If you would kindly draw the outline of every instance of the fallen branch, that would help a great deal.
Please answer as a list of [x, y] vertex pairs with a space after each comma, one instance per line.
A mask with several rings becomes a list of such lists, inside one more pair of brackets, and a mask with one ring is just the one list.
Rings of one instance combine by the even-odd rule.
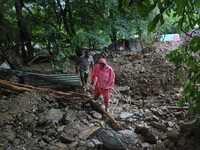
[[94, 109], [98, 110], [104, 113], [114, 124], [118, 129], [123, 130], [124, 129], [112, 116], [100, 106], [96, 104], [92, 101], [90, 101], [90, 102]]
[[188, 110], [188, 107], [183, 107], [171, 106], [166, 107], [169, 109], [178, 110]]
[[79, 93], [71, 91], [67, 93], [47, 88], [40, 88], [28, 85], [16, 83], [11, 82], [3, 80], [0, 80], [0, 88], [7, 89], [17, 92], [23, 92], [27, 91], [29, 92], [33, 90], [49, 91], [52, 92], [52, 97], [53, 97], [57, 100], [63, 104], [76, 103], [83, 102], [87, 102], [89, 101], [94, 108], [95, 109], [100, 111], [106, 115], [114, 124], [117, 128], [121, 130], [124, 129], [111, 115], [98, 105], [93, 102], [92, 103], [92, 98], [84, 94]]
[[23, 92], [27, 91], [30, 92], [31, 90], [27, 88], [23, 87], [16, 86], [11, 84], [6, 81], [2, 80], [0, 80], [0, 87], [4, 89], [8, 89], [16, 92]]

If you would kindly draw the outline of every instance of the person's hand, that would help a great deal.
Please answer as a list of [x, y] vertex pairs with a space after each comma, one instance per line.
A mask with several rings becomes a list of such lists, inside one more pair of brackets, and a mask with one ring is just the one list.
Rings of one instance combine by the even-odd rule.
[[91, 82], [92, 86], [94, 84], [94, 80], [92, 80]]

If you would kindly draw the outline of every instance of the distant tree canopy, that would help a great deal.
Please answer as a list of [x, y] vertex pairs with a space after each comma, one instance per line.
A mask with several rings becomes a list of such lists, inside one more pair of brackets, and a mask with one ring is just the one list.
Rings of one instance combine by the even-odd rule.
[[[183, 90], [183, 95], [180, 100], [178, 105], [182, 107], [186, 103], [189, 105], [188, 110], [191, 114], [195, 116], [200, 114], [200, 55], [200, 38], [199, 33], [197, 36], [193, 36], [194, 31], [199, 31], [200, 19], [200, 1], [198, 0], [140, 0], [118, 0], [121, 5], [120, 6], [121, 9], [128, 10], [130, 13], [132, 10], [132, 6], [136, 6], [138, 12], [141, 17], [146, 18], [151, 12], [155, 12], [155, 17], [153, 17], [148, 25], [148, 32], [154, 32], [166, 23], [169, 23], [165, 20], [166, 16], [174, 16], [171, 20], [178, 30], [186, 34], [190, 37], [189, 42], [184, 48], [174, 50], [166, 56], [166, 60], [167, 59], [174, 63], [178, 78], [181, 79], [185, 73], [187, 77], [187, 81], [182, 84]], [[189, 35], [188, 32], [192, 32]], [[197, 123], [200, 125], [200, 122]]]
[[[100, 49], [105, 46], [118, 39], [123, 38], [127, 39], [132, 37], [136, 34], [139, 35], [148, 33], [146, 29], [148, 23], [157, 11], [150, 13], [148, 17], [144, 18], [138, 15], [142, 12], [134, 5], [130, 5], [131, 11], [122, 9], [122, 1], [113, 0], [109, 1], [105, 0], [53, 0], [49, 1], [45, 0], [0, 0], [0, 45], [2, 53], [7, 48], [19, 43], [23, 43], [20, 50], [23, 57], [23, 61], [25, 64], [31, 59], [36, 48], [36, 45], [45, 49], [53, 52], [56, 61], [60, 61], [64, 59], [67, 63], [70, 54], [75, 52], [80, 55], [84, 48], [91, 49]], [[173, 26], [168, 26], [157, 31], [157, 33], [171, 33], [176, 31]], [[170, 18], [167, 23], [171, 24]], [[145, 7], [144, 11], [147, 11]]]

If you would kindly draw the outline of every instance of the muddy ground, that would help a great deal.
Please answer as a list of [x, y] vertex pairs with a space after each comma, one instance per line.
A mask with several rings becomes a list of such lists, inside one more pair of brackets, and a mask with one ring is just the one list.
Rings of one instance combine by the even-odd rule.
[[[198, 150], [200, 146], [200, 134], [199, 129], [188, 130], [188, 125], [196, 120], [184, 109], [180, 109], [176, 107], [181, 94], [181, 81], [177, 79], [176, 75], [173, 70], [175, 66], [163, 58], [163, 57], [173, 49], [181, 47], [183, 42], [159, 42], [147, 47], [141, 52], [113, 51], [105, 51], [93, 57], [97, 63], [98, 58], [103, 57], [107, 59], [109, 65], [113, 67], [116, 75], [116, 84], [111, 93], [109, 111], [112, 117], [124, 126], [124, 130], [118, 130], [107, 117], [94, 109], [89, 103], [83, 103], [63, 105], [53, 98], [51, 93], [40, 91], [17, 93], [4, 89], [0, 89], [0, 149], [27, 150], [51, 149], [49, 150], [71, 149], [131, 149], [139, 150], [148, 149], [152, 150], [157, 149], [173, 149]], [[47, 73], [52, 73], [51, 63], [39, 63], [23, 68], [27, 71]], [[2, 79], [17, 82], [22, 82], [19, 78], [11, 74], [1, 72], [0, 77]], [[71, 65], [64, 69], [64, 72], [74, 72], [75, 59], [71, 59]], [[94, 89], [91, 85], [86, 94], [91, 97]], [[102, 96], [100, 99], [95, 102], [104, 107]]]

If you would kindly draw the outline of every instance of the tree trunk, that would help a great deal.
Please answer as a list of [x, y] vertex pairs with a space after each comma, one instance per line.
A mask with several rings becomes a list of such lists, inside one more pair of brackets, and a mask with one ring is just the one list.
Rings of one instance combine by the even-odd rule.
[[[110, 37], [111, 38], [111, 42], [113, 42], [117, 40], [117, 35], [116, 37], [117, 31], [112, 27], [114, 26], [111, 26], [112, 34]], [[110, 18], [113, 18], [113, 14], [114, 15], [112, 10], [110, 10]]]
[[89, 50], [91, 50], [91, 39], [89, 39]]
[[[31, 44], [31, 41], [24, 22], [23, 20], [22, 11], [23, 4], [23, 0], [16, 0], [15, 5], [17, 16], [18, 22], [18, 26], [20, 30], [20, 38], [21, 42], [25, 42], [25, 44], [27, 48], [28, 52], [28, 55], [31, 59], [33, 56], [33, 54], [34, 50]], [[26, 63], [27, 63], [25, 59], [24, 61]]]
[[4, 23], [4, 18], [2, 12], [0, 12], [0, 28], [7, 38], [8, 42], [12, 45], [10, 46], [13, 46], [13, 40], [9, 33], [7, 28], [5, 24]]
[[[71, 39], [73, 37], [71, 33], [68, 25], [68, 21], [66, 17], [68, 16], [66, 16], [67, 14], [67, 9], [66, 5], [64, 9], [63, 9], [61, 4], [60, 1], [61, 0], [57, 0], [57, 4], [58, 4], [60, 8], [60, 12], [62, 17], [62, 19], [64, 26], [65, 30], [69, 35]], [[68, 41], [66, 42], [71, 43], [71, 40], [69, 39], [66, 40]]]
[[71, 5], [69, 0], [66, 0], [67, 10], [69, 15], [69, 19], [70, 27], [73, 37], [77, 34], [76, 33], [74, 27], [72, 14]]

